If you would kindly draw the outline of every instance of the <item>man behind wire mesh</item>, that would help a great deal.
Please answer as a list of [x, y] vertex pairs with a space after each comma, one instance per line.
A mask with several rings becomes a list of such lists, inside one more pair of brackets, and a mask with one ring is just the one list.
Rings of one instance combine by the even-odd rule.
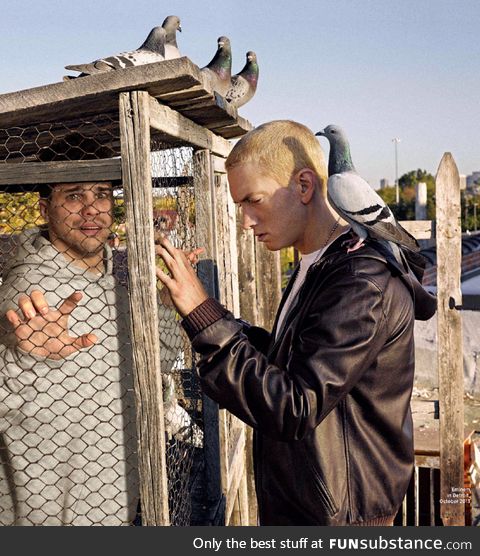
[[[111, 182], [57, 184], [41, 188], [39, 206], [46, 225], [24, 231], [19, 237], [17, 252], [7, 265], [0, 288], [0, 502], [0, 525], [128, 525], [135, 519], [139, 496], [136, 450], [135, 416], [127, 292], [112, 274], [112, 252], [108, 242], [112, 224], [113, 192]], [[178, 330], [172, 309], [160, 305], [162, 369], [171, 369], [179, 347]]]

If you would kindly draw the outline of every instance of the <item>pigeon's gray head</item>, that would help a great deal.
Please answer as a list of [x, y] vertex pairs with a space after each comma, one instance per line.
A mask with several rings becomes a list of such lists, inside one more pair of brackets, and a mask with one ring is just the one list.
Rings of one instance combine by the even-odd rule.
[[230, 50], [231, 46], [229, 38], [225, 36], [220, 36], [217, 41], [218, 47], [219, 49], [223, 49]]
[[167, 38], [172, 35], [176, 35], [175, 34], [177, 30], [181, 32], [182, 31], [181, 27], [180, 18], [177, 16], [170, 16], [166, 17], [162, 24], [162, 27], [166, 30], [167, 34]]
[[334, 141], [336, 142], [346, 140], [345, 134], [340, 126], [334, 125], [329, 125], [324, 129], [316, 133], [315, 136], [324, 136], [330, 141]]
[[257, 58], [256, 53], [252, 51], [248, 51], [246, 55], [246, 58], [248, 62], [257, 62]]
[[346, 136], [342, 129], [336, 125], [330, 125], [315, 134], [317, 136], [323, 136], [327, 138], [330, 144], [329, 162], [328, 165], [329, 176], [346, 171], [355, 171], [351, 158], [349, 144]]

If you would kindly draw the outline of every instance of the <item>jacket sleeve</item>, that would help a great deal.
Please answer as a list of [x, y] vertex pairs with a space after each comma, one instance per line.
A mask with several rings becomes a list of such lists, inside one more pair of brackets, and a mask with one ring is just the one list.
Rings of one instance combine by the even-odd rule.
[[385, 342], [387, 335], [382, 292], [369, 277], [352, 274], [339, 276], [329, 284], [324, 284], [311, 304], [303, 322], [296, 326], [293, 337], [289, 337], [290, 349], [285, 368], [279, 368], [262, 353], [253, 347], [231, 314], [227, 314], [197, 334], [192, 343], [195, 350], [201, 354], [198, 368], [202, 384], [207, 394], [238, 417], [264, 434], [282, 440], [299, 440], [312, 431], [347, 394], [375, 359]]

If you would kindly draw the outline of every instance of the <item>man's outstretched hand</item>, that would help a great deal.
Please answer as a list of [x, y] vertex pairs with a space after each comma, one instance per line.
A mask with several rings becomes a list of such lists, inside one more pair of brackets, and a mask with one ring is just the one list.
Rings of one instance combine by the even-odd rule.
[[166, 237], [162, 237], [157, 241], [156, 254], [162, 258], [170, 274], [170, 276], [157, 266], [156, 271], [157, 277], [169, 291], [172, 300], [178, 312], [183, 318], [199, 305], [208, 298], [208, 296], [197, 276], [193, 265], [196, 263], [196, 256], [203, 250], [197, 249], [187, 254], [180, 250], [175, 248]]
[[35, 290], [29, 295], [23, 295], [18, 299], [19, 311], [9, 310], [5, 316], [14, 328], [19, 348], [28, 353], [56, 360], [65, 358], [81, 349], [90, 347], [97, 342], [97, 337], [93, 334], [87, 334], [77, 337], [70, 336], [68, 330], [68, 319], [71, 313], [75, 309], [82, 297], [82, 293], [74, 292], [56, 309], [50, 308], [42, 292]]

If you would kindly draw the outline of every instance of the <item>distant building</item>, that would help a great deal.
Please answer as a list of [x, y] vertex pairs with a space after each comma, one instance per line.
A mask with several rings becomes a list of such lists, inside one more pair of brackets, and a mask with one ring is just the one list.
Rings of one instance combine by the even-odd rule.
[[384, 178], [380, 179], [380, 189], [384, 189], [388, 187], [389, 187], [388, 179]]

